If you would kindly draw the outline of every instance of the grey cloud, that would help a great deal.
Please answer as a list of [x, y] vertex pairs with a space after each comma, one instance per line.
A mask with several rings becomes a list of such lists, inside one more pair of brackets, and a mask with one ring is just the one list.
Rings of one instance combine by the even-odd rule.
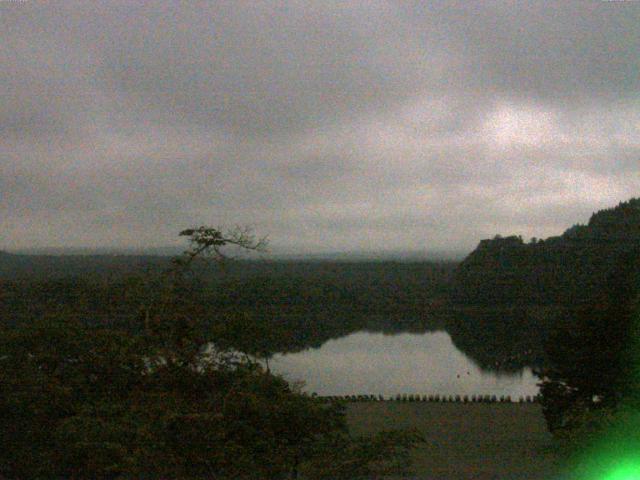
[[566, 2], [562, 1], [509, 3], [492, 1], [480, 2], [445, 1], [426, 2], [397, 2], [408, 18], [422, 31], [425, 43], [446, 41], [463, 54], [465, 63], [456, 76], [454, 84], [486, 88], [500, 95], [519, 98], [538, 98], [544, 101], [583, 101], [603, 97], [615, 101], [622, 97], [637, 98], [639, 85], [640, 59], [637, 54], [640, 37], [640, 9], [631, 2]]
[[418, 248], [473, 247], [481, 236], [514, 233], [539, 237], [557, 233], [595, 209], [616, 203], [640, 192], [639, 5], [628, 2], [521, 2], [379, 2], [219, 2], [135, 4], [101, 2], [89, 7], [80, 3], [7, 2], [0, 4], [0, 66], [0, 224], [3, 232], [0, 247], [57, 244], [161, 244], [170, 242], [181, 227], [195, 223], [253, 223], [277, 244], [318, 248]]
[[176, 122], [181, 117], [208, 125], [221, 125], [236, 133], [264, 134], [285, 129], [320, 126], [359, 112], [383, 108], [408, 98], [431, 73], [428, 69], [430, 60], [407, 33], [387, 8], [355, 8], [343, 3], [315, 4], [291, 2], [282, 8], [256, 2], [254, 8], [233, 8], [228, 4], [199, 4], [196, 12], [182, 8], [168, 9], [152, 21], [141, 15], [109, 48], [103, 65], [105, 81], [119, 94], [132, 98], [152, 115], [171, 118]]

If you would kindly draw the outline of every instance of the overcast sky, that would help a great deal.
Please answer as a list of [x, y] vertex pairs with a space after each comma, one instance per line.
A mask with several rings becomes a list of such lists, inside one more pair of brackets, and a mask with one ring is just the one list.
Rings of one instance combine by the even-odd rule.
[[520, 2], [424, 1], [150, 2], [50, 2], [0, 1], [0, 249], [45, 246], [123, 246], [172, 245], [181, 228], [199, 224], [222, 225], [251, 224], [277, 248], [316, 251], [390, 250], [471, 250], [480, 240], [497, 234], [547, 237], [588, 219], [591, 212], [640, 195], [640, 1]]

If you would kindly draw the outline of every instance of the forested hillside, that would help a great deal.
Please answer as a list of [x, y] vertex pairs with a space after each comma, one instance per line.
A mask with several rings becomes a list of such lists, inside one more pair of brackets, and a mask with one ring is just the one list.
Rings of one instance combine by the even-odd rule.
[[[274, 261], [240, 260], [213, 266], [203, 261], [192, 265], [198, 279], [185, 296], [202, 306], [211, 326], [224, 324], [228, 335], [241, 341], [247, 324], [260, 331], [261, 341], [245, 348], [274, 351], [293, 351], [319, 345], [326, 341], [361, 329], [379, 331], [424, 331], [445, 327], [457, 346], [484, 368], [511, 370], [543, 363], [543, 342], [553, 327], [567, 318], [567, 307], [590, 303], [601, 290], [620, 256], [640, 246], [640, 198], [594, 214], [587, 225], [575, 225], [557, 237], [525, 243], [521, 237], [513, 236], [484, 240], [460, 265], [452, 261]], [[168, 256], [31, 256], [0, 253], [0, 318], [4, 325], [61, 315], [96, 323], [135, 324], [144, 315], [161, 271], [169, 266]]]
[[581, 306], [588, 308], [601, 294], [623, 256], [628, 256], [640, 248], [640, 199], [632, 199], [617, 206], [593, 214], [587, 225], [574, 225], [559, 236], [541, 240], [532, 239], [528, 244], [519, 236], [497, 237], [483, 241], [457, 268], [452, 277], [449, 294], [452, 309], [455, 313], [448, 323], [448, 330], [457, 346], [483, 366], [517, 368], [528, 365], [537, 366], [545, 363], [545, 345], [555, 329], [564, 326], [570, 329], [575, 322], [571, 311]]
[[540, 240], [533, 239], [527, 244], [519, 236], [499, 237], [481, 241], [478, 247], [460, 265], [455, 274], [451, 290], [451, 298], [454, 304], [475, 305], [562, 305], [588, 302], [602, 287], [617, 259], [640, 244], [640, 199], [632, 199], [613, 208], [603, 210], [593, 214], [587, 225], [575, 225], [564, 232], [561, 236]]
[[[452, 262], [410, 262], [388, 261], [353, 262], [315, 261], [244, 261], [213, 265], [201, 262], [193, 269], [198, 273], [183, 297], [202, 306], [202, 316], [208, 318], [212, 327], [224, 324], [232, 337], [240, 339], [247, 330], [247, 325], [261, 329], [262, 334], [251, 336], [254, 340], [260, 337], [270, 351], [292, 351], [320, 345], [329, 339], [339, 337], [360, 329], [391, 331], [425, 328], [424, 316], [445, 305], [447, 288], [456, 265]], [[159, 280], [159, 271], [168, 265], [168, 259], [161, 257], [130, 257], [128, 265], [123, 257], [78, 256], [74, 257], [37, 257], [6, 255], [3, 270], [13, 269], [15, 276], [11, 279], [0, 279], [0, 320], [2, 324], [30, 323], [40, 318], [58, 316], [71, 317], [89, 324], [138, 325], [140, 317], [145, 315]], [[442, 323], [428, 320], [428, 327], [433, 328]], [[46, 275], [47, 269], [55, 273], [50, 277]]]

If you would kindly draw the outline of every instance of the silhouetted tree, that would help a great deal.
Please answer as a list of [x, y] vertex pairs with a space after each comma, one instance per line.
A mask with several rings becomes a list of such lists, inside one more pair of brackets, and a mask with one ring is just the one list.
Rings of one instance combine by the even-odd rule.
[[638, 348], [640, 344], [638, 297], [640, 290], [640, 248], [620, 257], [609, 278], [604, 289], [590, 305], [580, 305], [569, 310], [564, 320], [551, 337], [547, 347], [548, 366], [537, 373], [541, 379], [542, 407], [550, 430], [558, 434], [579, 427], [585, 412], [615, 408], [622, 400], [633, 401], [640, 399], [638, 387]]
[[281, 378], [267, 373], [257, 364], [232, 352], [209, 348], [207, 307], [189, 292], [198, 288], [198, 280], [191, 270], [198, 258], [208, 254], [219, 260], [225, 256], [221, 248], [230, 245], [252, 249], [264, 246], [243, 229], [224, 236], [219, 229], [201, 227], [181, 232], [191, 240], [191, 247], [152, 287], [133, 282], [134, 292], [144, 292], [145, 310], [139, 328], [108, 326], [72, 319], [63, 311], [48, 315], [36, 322], [2, 327], [0, 341], [0, 479], [71, 479], [164, 478], [197, 479], [284, 479], [304, 471], [309, 478], [356, 478], [375, 472], [400, 472], [408, 466], [408, 452], [421, 438], [414, 432], [385, 432], [370, 438], [352, 438], [347, 431], [343, 406], [335, 403], [325, 403], [297, 391]]

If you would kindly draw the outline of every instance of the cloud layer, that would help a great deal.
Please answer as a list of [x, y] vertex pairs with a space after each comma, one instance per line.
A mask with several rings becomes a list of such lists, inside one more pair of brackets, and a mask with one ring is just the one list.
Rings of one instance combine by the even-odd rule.
[[557, 234], [573, 223], [586, 221], [592, 211], [640, 194], [640, 4], [633, 2], [447, 2], [338, 1], [238, 2], [105, 2], [89, 6], [78, 3], [1, 2], [0, 7], [0, 246], [15, 248], [38, 246], [137, 246], [170, 244], [180, 229], [193, 224], [252, 224], [280, 247], [307, 250], [417, 250], [470, 249], [482, 238], [499, 233], [541, 237]]

